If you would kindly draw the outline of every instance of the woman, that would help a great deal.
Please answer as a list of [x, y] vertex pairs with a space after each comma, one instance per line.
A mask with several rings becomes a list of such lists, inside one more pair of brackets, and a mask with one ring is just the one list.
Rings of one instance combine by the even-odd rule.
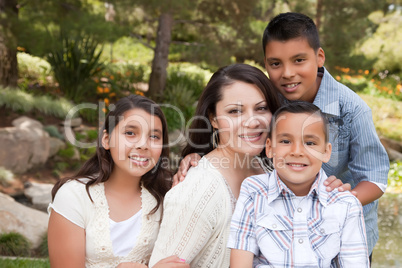
[[164, 216], [150, 262], [150, 268], [158, 261], [170, 255], [176, 255], [184, 259], [193, 267], [229, 267], [229, 258], [230, 250], [226, 248], [231, 218], [240, 189], [241, 183], [246, 177], [263, 173], [267, 163], [263, 150], [267, 136], [268, 126], [272, 115], [280, 105], [277, 94], [272, 84], [263, 72], [256, 68], [245, 64], [234, 64], [220, 69], [214, 74], [201, 95], [196, 111], [196, 116], [189, 130], [188, 144], [183, 151], [183, 155], [194, 153], [199, 153], [203, 155], [197, 166], [189, 170], [185, 181], [176, 186], [166, 194], [164, 205]]

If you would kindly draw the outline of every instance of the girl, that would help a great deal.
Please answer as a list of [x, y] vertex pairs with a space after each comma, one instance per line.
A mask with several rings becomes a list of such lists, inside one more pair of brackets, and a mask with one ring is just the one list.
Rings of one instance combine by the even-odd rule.
[[[160, 108], [152, 101], [142, 96], [132, 95], [118, 101], [106, 118], [103, 128], [99, 135], [96, 155], [87, 161], [74, 177], [61, 180], [55, 185], [52, 191], [53, 202], [49, 206], [48, 242], [51, 267], [117, 267], [146, 267], [150, 257], [159, 228], [162, 215], [161, 207], [165, 193], [169, 190], [170, 172], [166, 169], [169, 153], [167, 127], [165, 118]], [[170, 257], [158, 263], [159, 267], [189, 267], [177, 257]]]

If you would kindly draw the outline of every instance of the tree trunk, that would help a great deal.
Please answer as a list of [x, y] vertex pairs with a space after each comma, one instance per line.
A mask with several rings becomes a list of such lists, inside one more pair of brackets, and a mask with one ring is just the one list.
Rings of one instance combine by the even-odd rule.
[[154, 52], [154, 56], [152, 64], [152, 70], [149, 81], [149, 90], [147, 95], [156, 100], [162, 99], [161, 98], [166, 85], [167, 74], [168, 60], [169, 48], [171, 41], [171, 34], [173, 26], [173, 18], [172, 14], [168, 13], [163, 13], [159, 18], [157, 34], [156, 39], [156, 44]]
[[12, 27], [18, 18], [17, 0], [0, 0], [0, 85], [5, 86], [16, 87], [18, 78], [18, 67], [16, 51], [17, 46], [17, 42], [12, 30]]

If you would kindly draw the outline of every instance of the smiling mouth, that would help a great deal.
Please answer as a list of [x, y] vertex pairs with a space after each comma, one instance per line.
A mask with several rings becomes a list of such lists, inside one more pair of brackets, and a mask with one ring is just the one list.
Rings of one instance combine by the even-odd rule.
[[295, 89], [295, 88], [302, 83], [299, 82], [297, 83], [286, 84], [282, 85], [284, 89], [289, 90]]
[[306, 164], [296, 163], [287, 163], [287, 165], [295, 168], [300, 168], [308, 166]]
[[129, 159], [133, 160], [137, 162], [141, 162], [145, 163], [148, 162], [148, 158], [145, 158], [137, 156], [129, 156]]
[[262, 134], [263, 133], [257, 133], [259, 134], [251, 135], [239, 135], [240, 138], [247, 140], [254, 140], [259, 138]]

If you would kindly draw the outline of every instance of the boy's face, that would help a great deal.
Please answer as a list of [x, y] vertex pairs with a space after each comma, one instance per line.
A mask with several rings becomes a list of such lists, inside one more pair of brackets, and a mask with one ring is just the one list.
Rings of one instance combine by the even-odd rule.
[[274, 167], [282, 181], [298, 196], [307, 195], [320, 169], [323, 162], [328, 162], [331, 154], [331, 144], [325, 141], [324, 124], [321, 116], [304, 113], [297, 114], [286, 112], [277, 117], [276, 122], [276, 126], [273, 130], [271, 138], [267, 138], [266, 151], [268, 157], [273, 158]]
[[273, 83], [279, 90], [281, 94], [289, 100], [302, 100], [312, 103], [317, 93], [320, 83], [317, 79], [317, 73], [318, 67], [322, 67], [325, 61], [325, 56], [324, 51], [320, 48], [316, 53], [314, 50], [309, 44], [306, 38], [297, 38], [286, 41], [272, 41], [268, 42], [265, 48], [265, 66], [270, 78]]

